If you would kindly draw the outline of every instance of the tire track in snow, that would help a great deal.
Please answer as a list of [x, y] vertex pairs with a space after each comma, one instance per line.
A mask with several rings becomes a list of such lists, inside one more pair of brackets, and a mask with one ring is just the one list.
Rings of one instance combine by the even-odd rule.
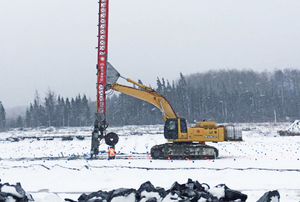
[[[80, 155], [62, 156], [55, 156], [57, 157], [52, 156], [34, 157], [30, 157], [12, 158], [0, 158], [0, 161], [28, 161], [26, 162], [33, 161], [42, 161], [40, 160], [46, 161], [65, 160], [107, 160], [108, 158], [106, 153], [103, 155], [99, 155], [94, 159], [90, 159], [90, 156], [88, 155]], [[133, 152], [132, 154], [128, 154], [118, 153], [116, 157], [116, 159], [147, 159], [147, 154], [145, 153], [141, 153]]]
[[244, 171], [251, 170], [268, 171], [285, 172], [289, 171], [288, 172], [294, 171], [292, 172], [300, 172], [300, 169], [281, 169], [263, 168], [250, 167], [248, 168], [234, 168], [230, 167], [220, 168], [200, 167], [188, 167], [174, 168], [170, 168], [152, 167], [148, 167], [130, 166], [89, 166], [92, 168], [125, 168], [132, 169], [151, 170], [213, 170], [217, 171], [230, 170]]
[[95, 166], [88, 164], [85, 165], [80, 168], [71, 167], [65, 166], [59, 165], [61, 164], [56, 164], [52, 166], [47, 166], [43, 164], [33, 164], [26, 166], [27, 165], [21, 166], [6, 166], [4, 165], [0, 166], [0, 169], [24, 168], [27, 168], [42, 167], [48, 170], [50, 170], [56, 167], [64, 168], [65, 169], [81, 171], [83, 169], [112, 169], [116, 168], [129, 169], [152, 170], [164, 170], [168, 171], [169, 170], [212, 170], [217, 171], [230, 170], [243, 171], [254, 170], [263, 171], [284, 172], [300, 172], [300, 169], [289, 169], [287, 168], [283, 169], [263, 168], [254, 167], [242, 168], [235, 168], [229, 167], [221, 168], [201, 167], [186, 167], [172, 168], [152, 167], [132, 166], [116, 165], [118, 166], [109, 166], [105, 165], [101, 166]]

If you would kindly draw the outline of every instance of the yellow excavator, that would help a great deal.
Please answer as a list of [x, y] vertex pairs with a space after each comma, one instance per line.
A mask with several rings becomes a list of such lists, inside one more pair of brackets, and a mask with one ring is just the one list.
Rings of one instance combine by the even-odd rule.
[[118, 141], [118, 135], [112, 132], [106, 134], [106, 129], [107, 127], [105, 110], [106, 102], [106, 90], [112, 89], [151, 103], [160, 109], [163, 113], [163, 118], [165, 122], [164, 131], [164, 135], [169, 143], [155, 146], [151, 148], [151, 155], [153, 159], [180, 158], [216, 158], [218, 155], [218, 151], [216, 148], [203, 144], [209, 141], [213, 142], [230, 141], [228, 140], [239, 141], [242, 139], [241, 132], [237, 127], [231, 126], [217, 126], [215, 120], [204, 120], [192, 127], [188, 128], [185, 119], [178, 117], [169, 102], [161, 95], [152, 89], [146, 86], [133, 81], [130, 79], [125, 79], [129, 82], [132, 83], [141, 88], [141, 89], [121, 85], [116, 83], [120, 75], [107, 60], [108, 48], [108, 0], [106, 4], [105, 1], [101, 1], [102, 3], [99, 2], [98, 46], [97, 73], [97, 106], [95, 116], [94, 129], [92, 133], [91, 144], [91, 158], [94, 158], [99, 152], [99, 145], [101, 140], [105, 139], [106, 144], [114, 147]]
[[[205, 142], [241, 141], [242, 141], [242, 132], [241, 128], [232, 125], [228, 126], [222, 126], [224, 125], [217, 126], [215, 121], [212, 119], [204, 119], [200, 122], [196, 123], [195, 126], [187, 127], [186, 119], [178, 117], [176, 113], [169, 102], [163, 96], [147, 86], [140, 84], [128, 78], [121, 77], [119, 73], [109, 64], [109, 75], [107, 76], [113, 75], [114, 79], [107, 78], [109, 80], [113, 80], [113, 82], [107, 84], [107, 88], [129, 95], [152, 104], [159, 108], [163, 114], [163, 120], [165, 121], [164, 130], [164, 136], [168, 141], [168, 143], [157, 145], [151, 148], [151, 157], [154, 159], [199, 159], [210, 158], [210, 159], [218, 157], [218, 150], [214, 147], [205, 144]], [[129, 82], [139, 87], [139, 88], [122, 85], [117, 83], [115, 78], [119, 76]]]

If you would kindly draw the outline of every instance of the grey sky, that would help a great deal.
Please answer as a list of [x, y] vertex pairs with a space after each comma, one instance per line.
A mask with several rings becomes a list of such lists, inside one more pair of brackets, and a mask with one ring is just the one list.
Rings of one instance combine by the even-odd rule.
[[[256, 71], [290, 68], [299, 68], [300, 62], [300, 0], [198, 0], [110, 0], [109, 37], [109, 53], [108, 60], [121, 74], [134, 80], [141, 79], [144, 84], [155, 87], [157, 75], [171, 81], [177, 79], [180, 72], [187, 74], [199, 72], [205, 72], [212, 69], [252, 69]], [[36, 89], [43, 99], [48, 88], [64, 97], [75, 97], [78, 93], [85, 94], [94, 101], [96, 97], [96, 59], [98, 8], [98, 0], [0, 0], [0, 99], [6, 107], [26, 105], [33, 101]]]

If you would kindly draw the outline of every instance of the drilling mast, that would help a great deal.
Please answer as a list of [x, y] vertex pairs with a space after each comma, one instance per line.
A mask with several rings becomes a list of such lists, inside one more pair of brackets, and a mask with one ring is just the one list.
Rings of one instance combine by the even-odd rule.
[[109, 4], [109, 0], [99, 0], [98, 27], [98, 36], [97, 57], [97, 81], [96, 85], [97, 93], [97, 101], [95, 117], [94, 130], [92, 133], [91, 157], [92, 158], [96, 156], [99, 152], [99, 148], [100, 140], [106, 136], [106, 130], [107, 126], [105, 113], [106, 103], [106, 93], [105, 95], [106, 87], [106, 71], [107, 67], [108, 45], [108, 24]]
[[97, 50], [98, 48], [97, 63], [97, 113], [100, 113], [105, 115], [105, 111], [106, 101], [105, 97], [106, 75], [106, 70], [107, 60], [108, 50], [107, 52], [108, 46], [108, 12], [109, 0], [100, 0], [99, 5], [99, 13], [98, 34], [98, 45]]

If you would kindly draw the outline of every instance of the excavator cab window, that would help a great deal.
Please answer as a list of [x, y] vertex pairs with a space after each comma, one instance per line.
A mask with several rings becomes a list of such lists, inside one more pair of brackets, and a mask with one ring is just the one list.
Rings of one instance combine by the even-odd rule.
[[181, 134], [182, 133], [187, 133], [187, 125], [186, 120], [181, 118], [180, 121]]
[[164, 135], [166, 139], [178, 139], [178, 119], [176, 118], [172, 119], [167, 119], [165, 123], [164, 130]]

